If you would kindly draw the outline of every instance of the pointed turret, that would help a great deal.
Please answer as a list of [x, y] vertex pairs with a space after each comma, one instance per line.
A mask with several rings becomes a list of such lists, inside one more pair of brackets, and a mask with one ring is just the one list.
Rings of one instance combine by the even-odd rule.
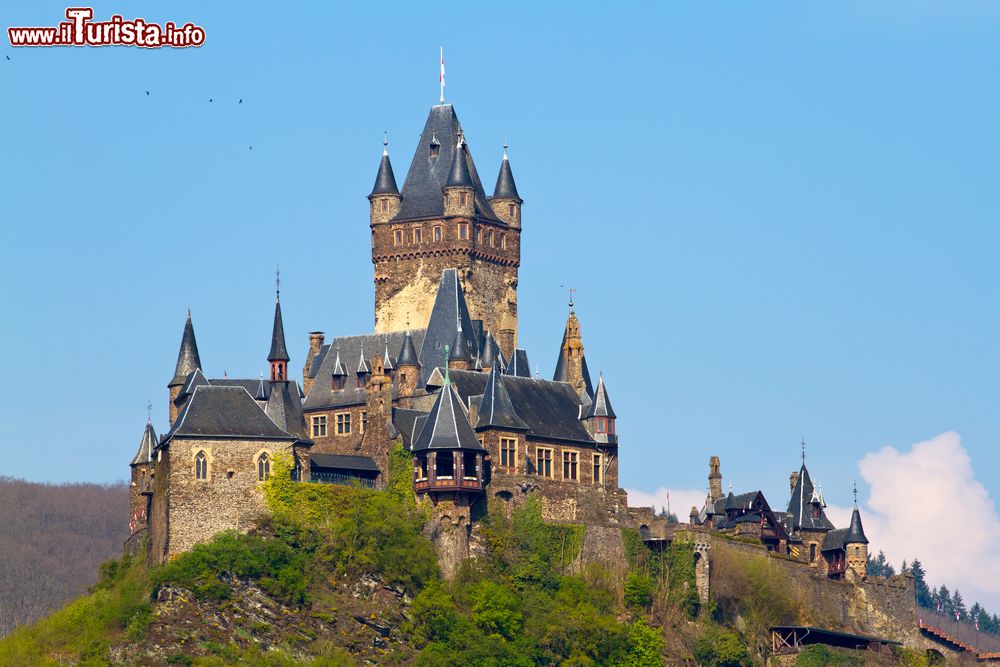
[[481, 365], [481, 369], [485, 372], [490, 372], [494, 366], [500, 366], [499, 360], [500, 352], [499, 347], [491, 334], [488, 330], [484, 339], [483, 348], [479, 360]]
[[856, 504], [853, 510], [850, 525], [844, 543], [848, 545], [853, 544], [868, 544], [869, 542], [864, 532], [859, 510]]
[[453, 160], [446, 185], [442, 188], [444, 203], [444, 215], [449, 216], [459, 216], [470, 218], [475, 214], [475, 204], [476, 186], [472, 178], [469, 168], [464, 138], [459, 134]]
[[419, 368], [418, 357], [412, 337], [409, 331], [407, 331], [397, 360], [397, 366], [411, 366]]
[[150, 419], [146, 425], [136, 454], [129, 465], [133, 466], [142, 465], [151, 463], [153, 459], [153, 452], [157, 445], [158, 439]]
[[611, 405], [604, 382], [602, 372], [599, 377], [599, 383], [589, 410], [587, 413], [587, 418], [600, 417], [604, 417], [614, 421], [616, 415]]
[[189, 308], [184, 329], [174, 375], [168, 386], [178, 386], [183, 384], [190, 373], [201, 368], [201, 363], [192, 322], [191, 314]]
[[498, 366], [494, 366], [490, 371], [483, 397], [480, 404], [476, 430], [492, 427], [508, 430], [530, 430], [525, 422], [517, 415], [505, 386], [503, 376]]
[[571, 384], [581, 398], [582, 403], [586, 404], [595, 396], [591, 378], [587, 367], [579, 320], [575, 314], [573, 301], [571, 297], [569, 304], [569, 312], [560, 348], [553, 380]]
[[460, 135], [457, 142], [456, 149], [449, 175], [445, 188], [457, 187], [468, 188], [475, 188], [469, 169], [466, 156], [466, 145], [463, 137]]
[[582, 419], [596, 441], [605, 444], [617, 446], [618, 442], [616, 431], [616, 415], [613, 409], [601, 373], [598, 386], [593, 399], [587, 408]]
[[825, 505], [820, 491], [814, 484], [803, 460], [803, 462], [787, 510], [790, 515], [790, 532], [805, 530], [827, 531], [833, 529], [833, 525], [826, 516], [824, 510]]
[[505, 374], [529, 378], [531, 377], [531, 373], [526, 350], [518, 348], [514, 350], [511, 360], [504, 370]]
[[452, 370], [470, 370], [472, 363], [472, 356], [461, 326], [459, 326], [449, 352], [448, 361], [448, 367]]
[[482, 453], [483, 449], [470, 423], [461, 398], [452, 383], [446, 380], [417, 437], [413, 440], [412, 449], [414, 453], [429, 450], [464, 450]]
[[517, 228], [521, 227], [521, 206], [523, 202], [518, 193], [507, 154], [507, 145], [505, 142], [503, 157], [494, 192], [490, 202], [497, 215], [511, 226]]
[[402, 198], [398, 189], [387, 148], [388, 142], [386, 133], [383, 143], [383, 152], [372, 192], [368, 197], [370, 202], [370, 220], [372, 224], [389, 221], [399, 212]]
[[279, 293], [276, 297], [271, 346], [268, 358], [270, 366], [270, 381], [275, 382], [287, 382], [287, 365], [289, 358], [285, 341]]

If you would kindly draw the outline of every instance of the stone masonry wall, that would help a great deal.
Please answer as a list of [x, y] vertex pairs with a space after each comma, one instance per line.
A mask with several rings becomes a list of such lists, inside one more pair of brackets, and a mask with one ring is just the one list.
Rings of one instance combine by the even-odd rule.
[[[285, 441], [261, 440], [175, 439], [170, 444], [164, 458], [169, 458], [169, 468], [165, 471], [169, 476], [169, 523], [167, 527], [166, 558], [188, 550], [198, 543], [209, 539], [218, 532], [231, 529], [245, 531], [251, 528], [265, 508], [263, 496], [259, 488], [257, 460], [260, 454], [266, 451], [272, 459], [279, 455], [292, 455], [291, 445]], [[204, 480], [195, 479], [195, 455], [203, 450], [208, 458], [208, 478]], [[161, 468], [157, 467], [157, 482], [161, 482], [160, 476]]]

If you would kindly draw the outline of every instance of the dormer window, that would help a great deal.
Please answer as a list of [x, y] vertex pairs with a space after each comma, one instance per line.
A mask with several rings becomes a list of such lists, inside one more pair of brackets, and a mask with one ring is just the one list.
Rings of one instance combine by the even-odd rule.
[[369, 374], [364, 372], [360, 372], [362, 373], [357, 373], [356, 386], [359, 388], [364, 388], [367, 383]]
[[440, 144], [435, 140], [437, 139], [433, 139], [429, 147], [429, 158], [437, 158], [440, 153]]
[[340, 391], [344, 389], [345, 385], [345, 376], [341, 375], [334, 375], [332, 379], [332, 389], [335, 391]]

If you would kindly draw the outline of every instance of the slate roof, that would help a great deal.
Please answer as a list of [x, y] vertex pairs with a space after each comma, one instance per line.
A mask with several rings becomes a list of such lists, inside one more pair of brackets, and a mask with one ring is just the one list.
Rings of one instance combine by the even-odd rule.
[[504, 371], [506, 375], [530, 378], [531, 374], [526, 350], [522, 349], [515, 349], [510, 362], [506, 367]]
[[[527, 426], [532, 437], [596, 445], [596, 443], [579, 419], [580, 409], [579, 398], [569, 384], [534, 378], [523, 378], [518, 376], [504, 375], [503, 385], [511, 400], [511, 404], [517, 415]], [[486, 386], [489, 376], [481, 372], [454, 370], [449, 372], [452, 384], [466, 403], [473, 397], [485, 395]]]
[[[360, 360], [362, 351], [367, 359], [383, 352], [386, 346], [390, 349], [401, 349], [407, 332], [396, 332], [340, 337], [331, 340], [332, 351], [324, 354], [323, 360], [314, 377], [314, 382], [302, 406], [307, 410], [360, 404], [367, 402], [367, 393], [364, 387], [357, 387], [353, 377], [354, 364], [351, 364], [351, 373], [342, 390], [333, 391], [332, 379], [339, 353], [341, 370], [344, 370], [344, 359]], [[423, 341], [425, 330], [413, 330], [410, 334], [417, 344]], [[393, 383], [393, 398], [397, 388]], [[397, 359], [397, 366], [402, 362]]]
[[491, 367], [501, 365], [497, 363], [500, 356], [500, 349], [491, 333], [487, 330], [480, 355], [481, 367]]
[[402, 438], [405, 449], [412, 449], [412, 441], [415, 436], [415, 425], [419, 417], [426, 417], [427, 413], [422, 411], [402, 408], [393, 408], [392, 413], [392, 422], [393, 426]]
[[[475, 331], [456, 269], [450, 268], [443, 271], [425, 334], [420, 345], [419, 361], [421, 366], [421, 383], [426, 384], [435, 368], [443, 368], [447, 366], [447, 356], [444, 348], [453, 344], [459, 328], [467, 332]], [[478, 339], [467, 339], [466, 342], [469, 347], [470, 357], [479, 354]]]
[[[454, 161], [461, 127], [451, 104], [433, 106], [430, 111], [403, 185], [401, 208], [394, 220], [402, 220], [443, 216], [443, 198], [442, 189], [447, 183]], [[467, 145], [464, 154], [469, 177], [475, 189], [474, 196], [475, 213], [484, 218], [500, 222], [487, 200], [471, 154]], [[438, 157], [430, 157], [430, 147], [433, 135], [440, 145]]]
[[310, 454], [310, 463], [311, 467], [315, 467], [331, 469], [379, 473], [379, 468], [371, 458], [362, 456], [357, 456], [330, 454], [317, 454]]
[[270, 384], [271, 388], [269, 397], [265, 407], [265, 412], [279, 428], [288, 433], [297, 437], [302, 440], [307, 440], [305, 420], [302, 407], [302, 403], [296, 384], [291, 382], [275, 382]]
[[398, 195], [399, 192], [389, 157], [387, 148], [384, 148], [371, 196], [389, 194]]
[[220, 437], [295, 440], [293, 436], [279, 428], [244, 388], [240, 386], [197, 386], [170, 432], [164, 438], [164, 443], [176, 437]]
[[587, 418], [602, 417], [606, 417], [614, 419], [616, 416], [609, 399], [602, 375], [599, 378], [598, 386], [586, 415]]
[[407, 330], [398, 356], [397, 365], [419, 365], [418, 357], [412, 335]]
[[201, 363], [194, 332], [190, 311], [188, 311], [180, 348], [173, 378], [170, 383], [171, 386], [183, 383], [188, 376], [194, 371], [201, 368]]
[[449, 361], [471, 361], [472, 357], [470, 353], [466, 338], [460, 326], [459, 327], [449, 351]]
[[864, 532], [861, 520], [859, 509], [855, 506], [853, 510], [850, 524], [845, 539], [845, 544], [869, 544]]
[[512, 430], [529, 430], [528, 426], [518, 415], [512, 404], [510, 397], [505, 387], [504, 378], [498, 367], [494, 366], [489, 374], [485, 390], [479, 403], [479, 409], [477, 422], [475, 426], [476, 430], [490, 427], [494, 427]]
[[130, 464], [132, 466], [146, 464], [153, 460], [152, 453], [157, 446], [158, 438], [151, 422], [147, 421], [137, 452]]
[[[801, 529], [824, 530], [830, 530], [834, 527], [825, 514], [822, 504], [814, 501], [816, 497], [816, 490], [804, 462], [801, 467], [799, 477], [793, 490], [787, 511], [791, 516], [789, 522], [789, 532], [797, 531]], [[814, 518], [813, 513], [814, 506], [818, 509], [818, 515]]]
[[475, 187], [468, 168], [467, 149], [464, 140], [460, 138], [456, 149], [446, 185], [446, 187]]
[[848, 532], [847, 528], [829, 530], [824, 537], [821, 546], [821, 551], [826, 552], [836, 550], [841, 550], [845, 549], [845, 539]]
[[412, 451], [417, 452], [432, 449], [450, 449], [483, 450], [469, 421], [463, 401], [452, 384], [446, 383], [440, 392], [437, 399], [412, 444]]
[[504, 153], [492, 199], [511, 199], [516, 200], [520, 205], [523, 201], [519, 196], [506, 152], [505, 146]]
[[280, 303], [280, 298], [276, 298], [271, 347], [268, 357], [268, 361], [289, 361], [289, 356], [286, 348]]

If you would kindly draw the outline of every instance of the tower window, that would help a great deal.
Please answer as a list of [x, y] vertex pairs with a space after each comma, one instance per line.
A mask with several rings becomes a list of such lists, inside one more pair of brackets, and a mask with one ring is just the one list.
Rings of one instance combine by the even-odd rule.
[[367, 429], [367, 425], [368, 415], [366, 410], [361, 413], [361, 419], [360, 432], [365, 433]]
[[463, 479], [477, 479], [478, 475], [477, 466], [477, 456], [475, 452], [466, 451], [462, 453]]
[[258, 459], [258, 481], [265, 481], [269, 479], [270, 475], [270, 460], [267, 453], [262, 453]]
[[515, 204], [511, 203], [509, 204], [508, 205], [508, 213], [511, 218], [513, 218], [515, 214]]
[[553, 450], [544, 448], [538, 448], [536, 451], [537, 469], [539, 476], [550, 478], [553, 476], [552, 466], [553, 454]]
[[492, 247], [496, 247], [495, 238], [493, 230], [489, 230], [489, 245]]
[[593, 480], [595, 484], [600, 484], [603, 479], [603, 456], [600, 454], [593, 454]]
[[327, 435], [327, 415], [320, 415], [311, 417], [312, 433], [312, 437], [322, 437]]
[[336, 435], [346, 435], [351, 433], [351, 417], [350, 413], [340, 413], [336, 415], [337, 428]]
[[436, 242], [440, 242], [442, 239], [442, 226], [435, 226], [433, 229], [433, 240]]
[[196, 479], [201, 480], [207, 480], [207, 473], [208, 469], [207, 464], [207, 457], [204, 451], [199, 451], [195, 458], [195, 465]]
[[500, 466], [512, 469], [516, 468], [516, 440], [509, 438], [500, 438]]
[[467, 204], [467, 198], [468, 196], [466, 192], [460, 192], [459, 195], [459, 205], [462, 206], [466, 206]]
[[477, 229], [476, 238], [477, 243], [481, 244], [482, 242], [483, 233], [482, 229]]
[[382, 199], [380, 202], [381, 213], [388, 213], [389, 209], [389, 202], [387, 199]]
[[563, 452], [563, 480], [572, 480], [574, 481], [578, 479], [578, 452]]
[[394, 230], [394, 245], [401, 245], [403, 242], [403, 234], [402, 230], [396, 229], [398, 230]]
[[502, 249], [506, 249], [506, 235], [502, 233], [500, 235], [500, 246]]
[[464, 223], [460, 223], [458, 226], [459, 239], [464, 240], [468, 240], [468, 224]]
[[422, 242], [422, 229], [418, 227], [412, 229], [412, 233], [413, 243], [418, 244]]

